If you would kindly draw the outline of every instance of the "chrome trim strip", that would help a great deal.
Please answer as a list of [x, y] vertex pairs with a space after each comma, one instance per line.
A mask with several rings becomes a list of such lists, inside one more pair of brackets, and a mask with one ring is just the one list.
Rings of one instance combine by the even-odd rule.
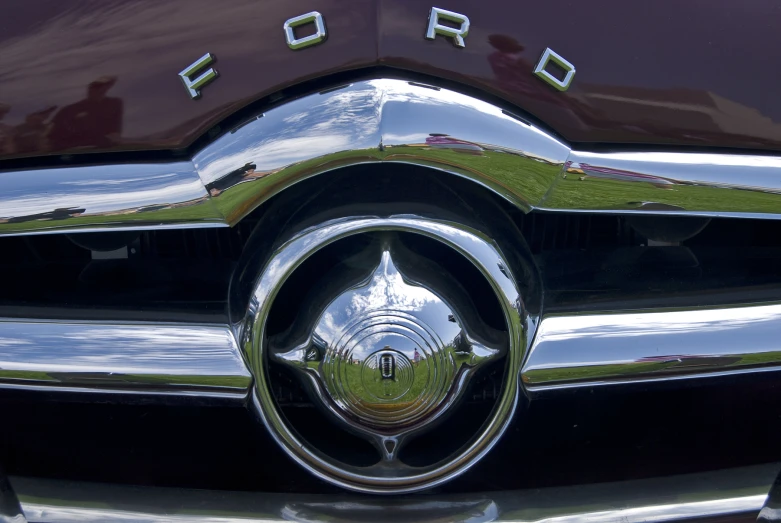
[[267, 199], [303, 179], [341, 167], [366, 163], [399, 162], [434, 168], [473, 180], [493, 191], [525, 211], [535, 210], [721, 216], [781, 219], [781, 156], [652, 152], [596, 153], [577, 151], [515, 115], [485, 101], [450, 90], [396, 79], [363, 80], [299, 98], [277, 106], [216, 139], [187, 161], [164, 164], [125, 164], [0, 172], [4, 196], [0, 197], [0, 235], [135, 228], [152, 226], [233, 225]]
[[0, 523], [26, 523], [27, 521], [23, 514], [23, 511], [12, 487], [7, 477], [0, 468]]
[[770, 156], [659, 152], [592, 153], [573, 150], [568, 158], [566, 169], [538, 208], [549, 210], [612, 212], [639, 212], [646, 214], [720, 216], [762, 218], [778, 218], [781, 199], [781, 158]]
[[150, 523], [184, 521], [197, 523], [265, 521], [327, 521], [338, 522], [377, 521], [439, 521], [571, 523], [596, 522], [671, 522], [707, 518], [731, 517], [730, 521], [754, 521], [765, 501], [780, 464], [756, 466], [672, 477], [567, 487], [454, 495], [424, 495], [377, 498], [358, 497], [347, 493], [336, 496], [214, 491], [112, 485], [13, 477], [11, 481], [17, 493], [25, 515], [30, 522], [68, 522], [127, 521]]
[[76, 167], [0, 172], [0, 183], [4, 188], [0, 200], [0, 234], [5, 235], [114, 229], [133, 229], [165, 226], [222, 225], [222, 218], [211, 203], [205, 190], [189, 161], [166, 164], [131, 164]]
[[627, 313], [599, 313], [545, 316], [539, 327], [528, 358], [522, 370], [522, 380], [529, 391], [560, 388], [687, 378], [781, 369], [781, 304], [704, 309], [639, 311]]
[[253, 379], [244, 364], [232, 332], [228, 326], [148, 323], [67, 322], [0, 319], [0, 388], [35, 390], [172, 395], [244, 399]]

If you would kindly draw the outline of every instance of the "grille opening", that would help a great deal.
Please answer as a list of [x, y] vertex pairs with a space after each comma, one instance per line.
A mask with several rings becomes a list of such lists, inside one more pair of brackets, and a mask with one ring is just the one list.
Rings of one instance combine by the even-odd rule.
[[[230, 278], [245, 245], [263, 212], [257, 211], [232, 228], [143, 231], [134, 242], [136, 252], [121, 259], [93, 260], [91, 251], [77, 245], [67, 236], [79, 236], [88, 242], [93, 233], [43, 235], [0, 238], [0, 271], [10, 276], [0, 288], [0, 316], [17, 317], [122, 319], [172, 321], [192, 318], [198, 321], [225, 321]], [[562, 287], [570, 284], [567, 301], [586, 301], [606, 293], [618, 300], [630, 289], [659, 294], [687, 292], [711, 295], [717, 289], [748, 287], [762, 291], [761, 299], [780, 299], [781, 295], [775, 288], [781, 279], [775, 267], [781, 266], [781, 221], [740, 219], [713, 219], [698, 234], [675, 245], [647, 247], [649, 242], [623, 216], [531, 212], [527, 215], [503, 204], [516, 222], [549, 283], [548, 298], [561, 293]], [[443, 263], [465, 263], [454, 256]], [[450, 181], [453, 187], [465, 182], [455, 178]], [[469, 286], [474, 279], [465, 279], [462, 284]], [[470, 294], [484, 292], [470, 287]], [[433, 244], [422, 248], [441, 248]]]

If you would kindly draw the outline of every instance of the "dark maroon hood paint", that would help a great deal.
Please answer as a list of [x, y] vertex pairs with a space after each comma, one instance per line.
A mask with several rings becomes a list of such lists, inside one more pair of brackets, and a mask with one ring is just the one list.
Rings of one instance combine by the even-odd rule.
[[[457, 49], [446, 38], [423, 39], [430, 4], [416, 0], [243, 0], [132, 0], [5, 0], [0, 23], [0, 156], [8, 158], [67, 152], [170, 149], [186, 146], [218, 121], [251, 102], [298, 83], [337, 72], [382, 65], [445, 78], [500, 97], [526, 111], [570, 141], [586, 148], [590, 143], [682, 145], [781, 150], [781, 99], [777, 95], [779, 83], [781, 4], [773, 0], [657, 0], [653, 2], [542, 0], [448, 0], [434, 5], [468, 15], [472, 24], [465, 49]], [[329, 37], [323, 45], [292, 52], [285, 43], [282, 26], [286, 19], [315, 9], [323, 13]], [[545, 47], [550, 47], [574, 64], [578, 70], [570, 91], [558, 93], [530, 73]], [[208, 51], [216, 55], [221, 77], [203, 89], [202, 100], [191, 101], [176, 73]]]

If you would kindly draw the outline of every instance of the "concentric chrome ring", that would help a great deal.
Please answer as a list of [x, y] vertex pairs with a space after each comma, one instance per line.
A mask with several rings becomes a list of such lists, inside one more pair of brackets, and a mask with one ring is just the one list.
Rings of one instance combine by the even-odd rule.
[[[452, 357], [434, 331], [420, 320], [408, 314], [396, 311], [371, 313], [352, 324], [338, 342], [326, 351], [323, 361], [323, 373], [326, 389], [335, 402], [343, 409], [353, 415], [359, 423], [364, 421], [376, 426], [394, 427], [400, 424], [411, 425], [438, 407], [447, 395], [455, 369], [455, 364]], [[394, 370], [394, 376], [384, 380], [380, 367], [383, 355], [376, 352], [385, 352], [384, 356], [391, 358], [395, 367], [404, 369], [401, 373]], [[357, 359], [362, 361], [359, 381], [352, 379], [355, 373], [349, 373], [351, 362]], [[354, 358], [362, 347], [372, 347], [378, 345], [384, 349]], [[408, 356], [391, 347], [403, 347], [410, 353], [419, 355], [417, 366], [413, 364]], [[403, 379], [402, 385], [397, 385], [396, 377], [400, 373]], [[418, 385], [412, 390], [413, 384]]]
[[[256, 284], [242, 331], [243, 347], [256, 379], [253, 400], [257, 413], [275, 439], [292, 458], [318, 476], [332, 483], [358, 491], [378, 493], [398, 493], [415, 491], [435, 486], [463, 472], [487, 453], [508, 425], [519, 398], [519, 371], [527, 348], [525, 312], [521, 309], [522, 299], [508, 262], [494, 242], [479, 232], [454, 223], [405, 216], [386, 218], [348, 218], [327, 222], [316, 228], [306, 230], [279, 247], [267, 261]], [[501, 308], [508, 331], [509, 345], [506, 355], [504, 385], [490, 417], [476, 435], [457, 452], [443, 461], [424, 467], [412, 467], [395, 460], [390, 453], [386, 460], [375, 466], [359, 467], [346, 464], [327, 455], [302, 439], [279, 410], [270, 387], [266, 366], [270, 356], [266, 332], [266, 320], [279, 290], [292, 273], [307, 259], [324, 247], [346, 237], [374, 231], [395, 231], [422, 235], [443, 243], [470, 261], [486, 279], [493, 289]], [[359, 319], [332, 354], [348, 354], [358, 338], [385, 334], [411, 340], [421, 348], [435, 342], [418, 320], [406, 323], [394, 317], [392, 321], [394, 329], [385, 328], [388, 319], [386, 311]], [[334, 415], [343, 416], [345, 408], [355, 411], [361, 407], [351, 402], [347, 407], [333, 401]], [[374, 410], [360, 412], [392, 426], [386, 415]], [[342, 386], [333, 399], [348, 397], [354, 385]], [[445, 410], [449, 401], [455, 401], [453, 394], [446, 397], [437, 412]], [[395, 349], [390, 346], [377, 351], [377, 357], [392, 353]], [[321, 394], [330, 395], [318, 380], [312, 380], [313, 384], [321, 388]], [[413, 402], [400, 408], [415, 411], [419, 406]], [[334, 370], [344, 367], [344, 359], [341, 364], [329, 363]], [[358, 362], [354, 366], [359, 369], [367, 360], [356, 358]]]

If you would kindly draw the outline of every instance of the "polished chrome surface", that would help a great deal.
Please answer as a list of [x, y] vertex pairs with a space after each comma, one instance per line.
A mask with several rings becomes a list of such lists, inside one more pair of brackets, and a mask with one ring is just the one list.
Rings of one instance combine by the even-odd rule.
[[503, 354], [503, 346], [492, 348], [479, 343], [459, 325], [461, 314], [428, 288], [408, 281], [394, 264], [392, 252], [394, 245], [390, 240], [381, 248], [379, 263], [368, 281], [361, 285], [348, 289], [335, 298], [321, 314], [304, 342], [291, 349], [272, 348], [270, 356], [302, 374], [302, 380], [315, 382], [314, 400], [323, 402], [337, 420], [366, 435], [376, 446], [385, 460], [392, 460], [400, 448], [402, 439], [432, 423], [445, 414], [457, 403], [477, 369], [486, 362]]
[[0, 235], [100, 230], [233, 225], [268, 199], [301, 180], [349, 165], [383, 162], [399, 162], [428, 167], [473, 180], [526, 211], [541, 210], [742, 217], [781, 219], [781, 157], [730, 154], [641, 152], [599, 153], [573, 151], [565, 144], [513, 114], [484, 101], [446, 89], [399, 80], [379, 79], [358, 82], [289, 101], [225, 134], [195, 154], [190, 162], [68, 167], [0, 172], [0, 183], [6, 189], [0, 199]]
[[543, 318], [522, 373], [523, 382], [529, 390], [673, 379], [781, 369], [781, 304], [706, 309], [656, 310], [618, 313], [612, 312], [590, 314], [550, 315]]
[[26, 523], [27, 521], [24, 515], [16, 495], [8, 479], [0, 467], [0, 523]]
[[[287, 20], [284, 24], [283, 28], [288, 46], [294, 50], [306, 48], [324, 42], [327, 37], [327, 33], [325, 23], [322, 15], [318, 11], [314, 11]], [[294, 31], [296, 27], [307, 25], [308, 24], [313, 24], [316, 31], [312, 34], [301, 38], [296, 38]]]
[[194, 157], [194, 163], [214, 202], [230, 224], [235, 223], [255, 207], [292, 184], [317, 174], [348, 165], [389, 161], [427, 166], [472, 179], [526, 210], [542, 199], [561, 170], [570, 151], [564, 144], [493, 105], [453, 91], [396, 80], [369, 80], [295, 100], [266, 112], [264, 116], [219, 139]]
[[[470, 24], [469, 18], [462, 14], [435, 7], [432, 7], [429, 14], [427, 30], [425, 35], [426, 39], [433, 40], [439, 35], [450, 38], [455, 46], [465, 48], [465, 42], [464, 38], [468, 35]], [[447, 25], [441, 24], [439, 20], [444, 20], [454, 24], [458, 24], [458, 28]]]
[[5, 235], [111, 229], [134, 229], [148, 227], [162, 228], [177, 226], [223, 226], [222, 218], [210, 202], [206, 190], [188, 162], [164, 164], [134, 164], [0, 172], [0, 182], [5, 188], [0, 198], [0, 234]]
[[[547, 83], [559, 91], [566, 91], [570, 86], [574, 78], [576, 71], [575, 66], [550, 48], [546, 48], [534, 69], [534, 74]], [[546, 70], [551, 61], [562, 68], [565, 74], [561, 80]]]
[[294, 495], [283, 493], [230, 492], [95, 484], [15, 477], [11, 478], [26, 516], [32, 522], [79, 522], [128, 521], [153, 523], [175, 521], [222, 523], [255, 521], [342, 522], [484, 522], [595, 523], [620, 521], [624, 523], [684, 521], [709, 518], [734, 521], [753, 521], [762, 507], [780, 464], [757, 466], [662, 478], [532, 490], [384, 498], [371, 498], [346, 494], [334, 495]]
[[110, 392], [196, 396], [204, 397], [245, 398], [252, 378], [244, 365], [232, 332], [227, 326], [153, 323], [115, 324], [104, 322], [88, 323], [1, 319], [0, 324], [0, 388], [93, 392]]
[[188, 93], [192, 99], [198, 99], [201, 95], [201, 88], [216, 79], [219, 75], [218, 71], [212, 67], [204, 69], [215, 61], [215, 57], [210, 53], [207, 53], [180, 72], [179, 75]]
[[[292, 458], [320, 477], [336, 484], [359, 491], [383, 493], [409, 492], [437, 485], [463, 472], [487, 452], [506, 428], [515, 409], [519, 396], [518, 374], [526, 349], [528, 327], [517, 284], [505, 267], [509, 266], [493, 241], [478, 232], [457, 224], [407, 216], [384, 218], [347, 218], [328, 222], [298, 234], [278, 248], [264, 265], [256, 269], [259, 276], [246, 316], [239, 323], [239, 335], [248, 361], [255, 377], [254, 404], [264, 423], [272, 435]], [[493, 413], [473, 439], [454, 455], [442, 462], [425, 467], [411, 467], [398, 460], [398, 449], [405, 441], [399, 438], [387, 439], [369, 438], [378, 448], [381, 459], [377, 464], [367, 467], [357, 467], [345, 464], [325, 455], [300, 437], [279, 410], [270, 387], [266, 370], [266, 359], [272, 357], [266, 332], [266, 321], [277, 294], [291, 274], [307, 259], [326, 246], [342, 238], [373, 231], [402, 232], [422, 235], [440, 241], [471, 262], [487, 280], [493, 289], [501, 307], [509, 334], [509, 348], [505, 359], [506, 379]], [[380, 289], [386, 269], [391, 276], [390, 255], [383, 254], [387, 269], [380, 265], [380, 271], [364, 290]], [[389, 296], [405, 299], [410, 296], [431, 297], [425, 289], [419, 287], [410, 293], [411, 284], [403, 293], [391, 292]], [[303, 349], [287, 356], [302, 363], [306, 358]], [[401, 326], [419, 332], [419, 319], [415, 318], [416, 327], [410, 328], [408, 317]], [[378, 300], [381, 309], [388, 304], [387, 295]], [[371, 346], [376, 348], [382, 341], [371, 340]], [[359, 288], [353, 296], [360, 297], [362, 292]], [[435, 306], [443, 315], [446, 308]], [[362, 306], [357, 312], [367, 311]]]
[[772, 486], [764, 504], [757, 519], [757, 523], [777, 523], [781, 522], [781, 471]]
[[685, 215], [764, 218], [778, 219], [781, 199], [781, 158], [769, 156], [716, 154], [688, 152], [640, 152], [598, 153], [572, 151], [567, 161], [566, 169], [539, 207], [552, 210], [614, 212], [639, 212], [646, 214]]

